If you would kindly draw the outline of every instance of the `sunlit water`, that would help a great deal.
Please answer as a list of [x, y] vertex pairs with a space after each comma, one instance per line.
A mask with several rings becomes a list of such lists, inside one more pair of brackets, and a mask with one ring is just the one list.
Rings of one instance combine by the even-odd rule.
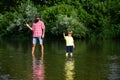
[[64, 40], [45, 40], [44, 42], [45, 54], [43, 60], [41, 58], [40, 52], [39, 48], [40, 49], [39, 45], [36, 46], [35, 54], [32, 58], [31, 53], [31, 40], [22, 42], [23, 41], [9, 41], [1, 40], [0, 43], [0, 80], [120, 80], [120, 42], [118, 41], [87, 41], [75, 40], [75, 47], [72, 59], [66, 59], [65, 56], [65, 44]]

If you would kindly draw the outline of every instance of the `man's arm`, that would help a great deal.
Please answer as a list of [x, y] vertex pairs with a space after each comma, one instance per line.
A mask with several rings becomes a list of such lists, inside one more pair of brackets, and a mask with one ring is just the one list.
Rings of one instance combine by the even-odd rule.
[[43, 39], [45, 35], [45, 29], [43, 29], [42, 36]]
[[26, 25], [31, 31], [32, 29], [29, 24], [26, 23]]

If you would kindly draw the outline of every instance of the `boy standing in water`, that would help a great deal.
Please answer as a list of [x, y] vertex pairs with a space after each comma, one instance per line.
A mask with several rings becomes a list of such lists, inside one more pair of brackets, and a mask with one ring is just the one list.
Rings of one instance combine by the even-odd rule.
[[66, 37], [64, 32], [63, 34], [64, 38], [66, 42], [66, 59], [69, 55], [69, 53], [71, 58], [73, 55], [73, 48], [75, 47], [74, 42], [74, 40], [72, 36], [72, 31], [70, 30], [68, 30], [68, 35]]

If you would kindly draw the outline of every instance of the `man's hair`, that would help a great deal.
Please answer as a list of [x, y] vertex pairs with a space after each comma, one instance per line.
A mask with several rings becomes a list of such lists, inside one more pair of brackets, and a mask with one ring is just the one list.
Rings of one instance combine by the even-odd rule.
[[35, 18], [39, 18], [41, 17], [37, 14], [36, 13]]

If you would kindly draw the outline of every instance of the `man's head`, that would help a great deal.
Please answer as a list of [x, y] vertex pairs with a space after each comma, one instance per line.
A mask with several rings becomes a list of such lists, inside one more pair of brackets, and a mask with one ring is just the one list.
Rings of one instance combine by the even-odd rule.
[[36, 13], [35, 18], [39, 18], [41, 17], [37, 14]]
[[35, 22], [38, 22], [40, 19], [40, 17], [37, 13], [35, 16]]

